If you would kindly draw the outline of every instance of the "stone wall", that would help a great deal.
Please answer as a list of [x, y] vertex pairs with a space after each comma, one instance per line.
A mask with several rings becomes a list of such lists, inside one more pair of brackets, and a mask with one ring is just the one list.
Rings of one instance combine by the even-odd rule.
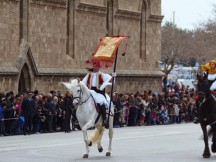
[[15, 76], [11, 76], [3, 75], [0, 77], [0, 83], [1, 91], [6, 92], [10, 92], [8, 91], [15, 90], [13, 91], [18, 92], [14, 89], [12, 89], [18, 85], [16, 85], [17, 81], [16, 83], [17, 77], [18, 76], [13, 75]]
[[[45, 3], [47, 1], [36, 1], [32, 0], [29, 5], [29, 10], [32, 12], [29, 12], [28, 40], [31, 44], [31, 49], [36, 63], [38, 67], [56, 68], [65, 66], [63, 59], [66, 54], [66, 33], [67, 11], [66, 0], [64, 5], [60, 6], [56, 3], [48, 1]], [[43, 6], [41, 3], [43, 2]]]
[[118, 78], [117, 80], [118, 84], [114, 87], [115, 91], [123, 93], [129, 93], [138, 91], [142, 93], [143, 93], [144, 90], [148, 91], [149, 90], [157, 91], [161, 91], [162, 89], [158, 87], [161, 87], [161, 78], [157, 77], [158, 78], [148, 77], [124, 77], [122, 78]]
[[15, 63], [17, 54], [18, 54], [19, 50], [19, 8], [20, 5], [19, 0], [0, 0], [0, 57], [0, 66], [3, 67], [8, 67], [8, 68], [12, 67]]
[[[78, 77], [82, 78], [86, 72], [85, 68], [86, 66], [85, 61], [90, 58], [101, 38], [107, 34], [112, 35], [130, 35], [127, 50], [125, 56], [121, 56], [123, 45], [119, 49], [119, 54], [117, 68], [117, 79], [114, 89], [123, 92], [135, 91], [138, 89], [144, 89], [148, 88], [154, 90], [161, 89], [161, 81], [162, 73], [157, 62], [160, 60], [161, 42], [161, 0], [66, 0], [0, 0], [0, 91], [7, 91], [10, 89], [16, 92], [24, 90], [22, 87], [48, 92], [51, 88], [59, 90], [63, 87], [58, 83], [62, 81], [67, 81], [72, 77]], [[113, 67], [101, 70], [112, 74]]]

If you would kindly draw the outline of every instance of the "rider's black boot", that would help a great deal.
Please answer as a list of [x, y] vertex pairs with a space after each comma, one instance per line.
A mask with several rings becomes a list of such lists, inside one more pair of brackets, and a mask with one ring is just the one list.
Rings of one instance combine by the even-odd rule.
[[109, 125], [107, 121], [106, 114], [106, 108], [104, 104], [102, 105], [100, 105], [98, 104], [99, 107], [101, 112], [102, 118], [102, 126], [104, 126], [107, 130], [109, 127]]

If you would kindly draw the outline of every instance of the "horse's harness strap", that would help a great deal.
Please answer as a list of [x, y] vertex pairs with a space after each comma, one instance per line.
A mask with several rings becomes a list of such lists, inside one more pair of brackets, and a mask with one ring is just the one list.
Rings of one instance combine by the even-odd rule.
[[198, 94], [202, 94], [204, 95], [206, 94], [202, 91], [199, 91]]
[[101, 115], [101, 113], [98, 113], [96, 120], [95, 121], [95, 125], [97, 123]]
[[215, 121], [210, 124], [208, 125], [212, 126], [216, 124], [216, 121]]
[[83, 91], [80, 85], [79, 84], [80, 88], [80, 92], [79, 97], [73, 97], [73, 99], [80, 99], [78, 101], [79, 105], [83, 105], [82, 104], [87, 102], [88, 100], [92, 95], [90, 94], [86, 100], [82, 101], [81, 102], [81, 97], [83, 93]]
[[211, 94], [215, 101], [216, 101], [216, 97], [212, 94]]
[[84, 103], [86, 103], [91, 96], [90, 94], [89, 97], [84, 101], [79, 102], [80, 106], [81, 105]]
[[[215, 99], [216, 102], [216, 100], [215, 96], [211, 94], [208, 98], [205, 97], [201, 102], [200, 100], [200, 105], [198, 106], [201, 106], [203, 104], [212, 97]], [[205, 93], [201, 91], [199, 91], [198, 94], [204, 94], [205, 96]]]

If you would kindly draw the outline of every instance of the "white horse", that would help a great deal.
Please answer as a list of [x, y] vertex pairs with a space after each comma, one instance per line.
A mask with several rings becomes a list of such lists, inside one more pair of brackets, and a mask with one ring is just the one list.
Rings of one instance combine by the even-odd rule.
[[[84, 153], [83, 158], [88, 158], [90, 150], [89, 148], [92, 144], [97, 142], [97, 147], [99, 152], [100, 152], [104, 151], [101, 145], [101, 141], [104, 130], [104, 127], [102, 127], [102, 119], [101, 114], [98, 120], [98, 113], [96, 109], [94, 101], [91, 95], [90, 91], [86, 85], [82, 83], [79, 79], [74, 79], [69, 83], [62, 83], [70, 90], [71, 90], [73, 97], [73, 104], [74, 106], [78, 106], [76, 113], [77, 118], [79, 122], [79, 124], [82, 130], [86, 147], [86, 153]], [[113, 134], [113, 117], [114, 107], [112, 103], [111, 105], [111, 114], [109, 118], [109, 144], [108, 149], [106, 153], [106, 157], [111, 155], [111, 149]], [[87, 130], [88, 128], [95, 127], [96, 128], [94, 133], [89, 140], [89, 137], [88, 139]]]

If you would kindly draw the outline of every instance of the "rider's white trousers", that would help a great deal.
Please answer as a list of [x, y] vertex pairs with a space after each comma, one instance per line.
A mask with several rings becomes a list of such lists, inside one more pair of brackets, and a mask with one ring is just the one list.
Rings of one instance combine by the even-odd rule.
[[94, 90], [90, 90], [90, 92], [92, 95], [96, 103], [100, 104], [101, 106], [103, 103], [108, 110], [110, 102], [110, 97], [106, 94], [105, 93], [106, 97], [106, 98], [101, 94], [100, 93], [96, 93]]
[[[216, 74], [208, 74], [208, 80], [215, 80], [216, 78]], [[211, 91], [216, 90], [216, 81], [214, 81], [210, 88]]]
[[210, 88], [211, 91], [216, 90], [216, 81], [214, 81]]

